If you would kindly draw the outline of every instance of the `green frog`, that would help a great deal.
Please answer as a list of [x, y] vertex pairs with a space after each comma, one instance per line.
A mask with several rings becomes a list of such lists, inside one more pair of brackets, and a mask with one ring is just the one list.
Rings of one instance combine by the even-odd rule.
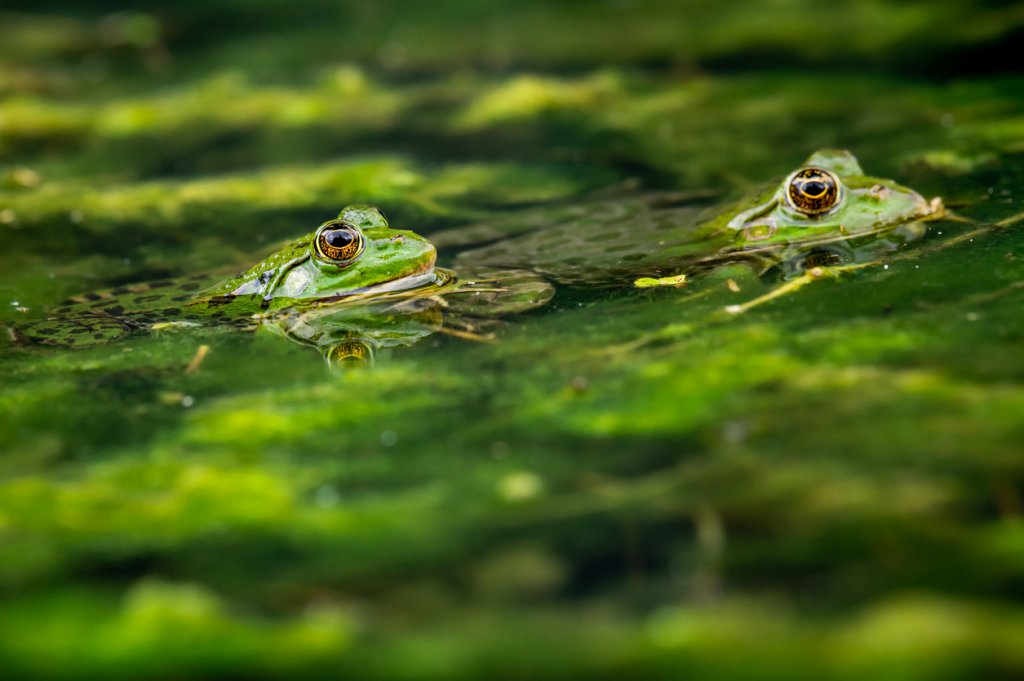
[[781, 181], [774, 182], [725, 207], [698, 205], [693, 196], [667, 193], [586, 202], [563, 208], [547, 208], [515, 217], [432, 234], [431, 239], [439, 247], [470, 247], [456, 255], [454, 267], [458, 272], [468, 267], [498, 267], [533, 271], [563, 285], [584, 287], [629, 285], [678, 284], [727, 262], [748, 262], [762, 274], [775, 269], [787, 279], [814, 266], [861, 262], [897, 248], [923, 235], [925, 222], [942, 218], [945, 212], [941, 199], [927, 200], [917, 192], [891, 181], [866, 175], [850, 151], [819, 150]]
[[453, 284], [454, 278], [451, 272], [435, 267], [436, 251], [431, 242], [412, 232], [391, 228], [381, 211], [372, 206], [354, 205], [344, 208], [335, 219], [324, 222], [311, 234], [293, 241], [243, 273], [219, 282], [207, 274], [126, 286], [77, 296], [53, 310], [45, 319], [17, 324], [7, 330], [16, 342], [76, 347], [108, 342], [129, 334], [172, 327], [218, 325], [248, 328], [280, 324], [297, 310], [332, 304], [361, 304], [367, 301], [408, 296], [429, 296]]

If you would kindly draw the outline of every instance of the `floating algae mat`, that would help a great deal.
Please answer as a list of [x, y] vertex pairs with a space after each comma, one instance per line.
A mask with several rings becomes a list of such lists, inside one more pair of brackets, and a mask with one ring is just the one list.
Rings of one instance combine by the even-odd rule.
[[1018, 54], [1024, 15], [1014, 2], [695, 1], [365, 3], [318, 0], [124, 4], [8, 1], [0, 12], [0, 677], [14, 679], [358, 678], [363, 679], [1018, 679], [1024, 672], [1024, 79]]

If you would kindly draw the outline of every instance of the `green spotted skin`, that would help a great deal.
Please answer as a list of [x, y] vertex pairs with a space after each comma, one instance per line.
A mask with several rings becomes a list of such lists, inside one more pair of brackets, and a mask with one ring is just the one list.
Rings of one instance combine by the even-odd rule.
[[[455, 268], [484, 267], [530, 270], [560, 284], [583, 287], [631, 285], [636, 278], [700, 273], [727, 262], [746, 261], [760, 271], [779, 268], [788, 273], [809, 262], [823, 264], [858, 261], [892, 249], [923, 234], [922, 223], [943, 216], [941, 200], [928, 201], [916, 192], [888, 180], [865, 175], [855, 157], [845, 150], [822, 150], [813, 154], [785, 180], [775, 182], [728, 206], [698, 206], [688, 197], [665, 193], [618, 199], [600, 199], [565, 208], [542, 208], [508, 220], [497, 220], [431, 235], [436, 246], [462, 248], [455, 261]], [[817, 178], [822, 170], [838, 180], [836, 187], [808, 187], [821, 195], [805, 202], [816, 213], [804, 214], [793, 204], [791, 184]], [[837, 202], [828, 210], [820, 210], [830, 200]], [[815, 173], [800, 173], [808, 169], [817, 169]]]
[[316, 256], [314, 241], [320, 229], [283, 247], [238, 276], [226, 279], [207, 274], [123, 286], [75, 296], [50, 311], [44, 319], [27, 321], [7, 328], [8, 334], [16, 343], [80, 347], [104, 343], [171, 325], [213, 325], [250, 330], [260, 325], [259, 317], [282, 310], [312, 306], [359, 294], [372, 297], [375, 292], [392, 292], [440, 285], [448, 277], [435, 269], [436, 250], [430, 242], [410, 231], [392, 229], [380, 211], [370, 206], [350, 206], [341, 211], [338, 218], [321, 226], [341, 220], [357, 229], [364, 246], [356, 259], [339, 265]]

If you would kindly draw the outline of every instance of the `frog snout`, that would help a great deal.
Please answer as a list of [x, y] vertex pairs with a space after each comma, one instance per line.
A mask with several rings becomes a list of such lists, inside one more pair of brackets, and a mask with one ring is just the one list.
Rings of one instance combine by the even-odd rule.
[[422, 270], [426, 271], [432, 267], [436, 261], [437, 251], [434, 245], [428, 240], [412, 232], [392, 236], [391, 240], [406, 256], [418, 262], [423, 262]]
[[424, 254], [428, 260], [427, 268], [434, 266], [437, 256], [437, 251], [435, 246], [429, 241], [424, 240]]
[[939, 214], [943, 212], [942, 200], [937, 197], [930, 200], [925, 198], [923, 195], [913, 190], [908, 190], [911, 195], [912, 200], [917, 209], [917, 212], [924, 216]]

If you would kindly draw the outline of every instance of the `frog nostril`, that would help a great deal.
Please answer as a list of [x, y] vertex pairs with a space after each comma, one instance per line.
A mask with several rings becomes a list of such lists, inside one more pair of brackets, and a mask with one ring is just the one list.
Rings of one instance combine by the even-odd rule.
[[401, 244], [404, 240], [404, 236], [402, 235], [397, 235], [390, 238], [391, 243], [394, 243]]
[[887, 197], [889, 193], [889, 189], [885, 186], [881, 184], [876, 184], [869, 189], [869, 194], [872, 198], [879, 199], [883, 199]]
[[753, 223], [745, 227], [743, 231], [744, 238], [749, 241], [758, 241], [770, 238], [775, 234], [777, 228], [774, 220], [770, 218], [766, 218]]

